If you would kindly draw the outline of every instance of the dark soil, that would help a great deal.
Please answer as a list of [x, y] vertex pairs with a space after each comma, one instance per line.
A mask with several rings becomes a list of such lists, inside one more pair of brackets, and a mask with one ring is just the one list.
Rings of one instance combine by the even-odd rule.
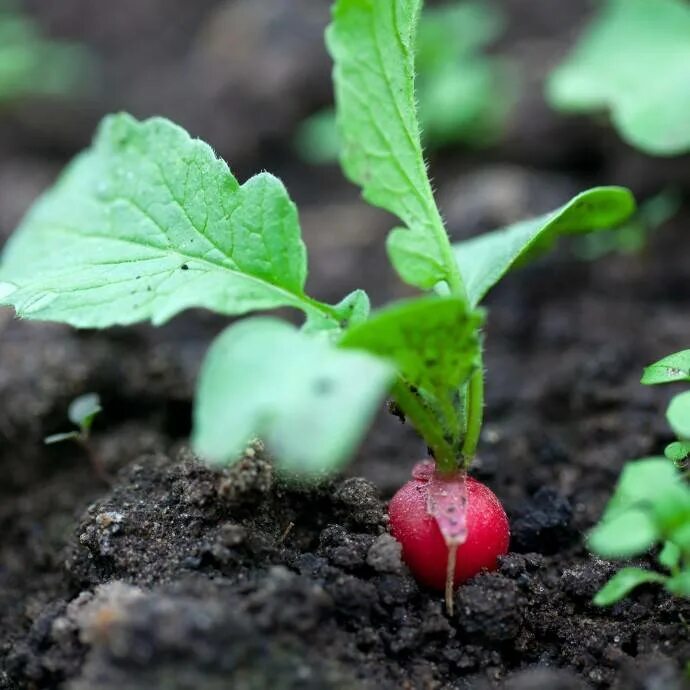
[[[398, 544], [387, 534], [386, 502], [425, 450], [408, 428], [383, 411], [349, 475], [304, 486], [277, 475], [260, 446], [249, 448], [242, 462], [222, 473], [204, 468], [187, 450], [193, 384], [204, 350], [225, 321], [205, 314], [188, 313], [157, 332], [147, 326], [97, 333], [0, 318], [0, 688], [11, 690], [383, 689], [674, 690], [689, 686], [683, 670], [690, 657], [690, 605], [649, 586], [607, 610], [592, 606], [592, 595], [620, 566], [594, 559], [583, 546], [583, 534], [597, 520], [625, 460], [657, 453], [671, 437], [662, 413], [671, 391], [639, 386], [640, 370], [648, 362], [689, 345], [688, 204], [674, 220], [652, 236], [648, 250], [636, 256], [610, 256], [593, 265], [576, 261], [568, 250], [508, 278], [489, 299], [487, 422], [474, 472], [502, 498], [511, 519], [512, 548], [495, 573], [483, 573], [457, 590], [455, 616], [446, 616], [440, 594], [419, 588], [401, 562]], [[53, 32], [86, 40], [105, 58], [105, 87], [87, 105], [25, 104], [4, 114], [0, 126], [0, 233], [4, 236], [73, 150], [85, 144], [100, 113], [116, 108], [170, 115], [213, 143], [240, 175], [265, 167], [280, 173], [299, 202], [312, 265], [312, 291], [329, 300], [363, 284], [378, 304], [402, 291], [385, 263], [383, 241], [391, 219], [363, 206], [335, 170], [312, 170], [293, 159], [288, 141], [299, 119], [328, 99], [328, 66], [319, 37], [329, 3], [288, 0], [118, 2], [118, 12], [78, 0], [32, 4]], [[537, 77], [564, 49], [564, 33], [581, 21], [584, 3], [568, 3], [568, 18], [544, 2], [505, 1], [512, 27], [503, 44], [530, 77], [505, 143], [489, 152], [448, 152], [434, 162], [439, 198], [456, 238], [553, 208], [578, 190], [601, 182], [631, 184], [641, 199], [673, 182], [688, 198], [688, 159], [658, 162], [623, 146], [604, 124], [559, 118], [538, 99]], [[96, 423], [91, 446], [115, 478], [111, 487], [101, 483], [79, 446], [43, 447], [43, 436], [65, 429], [65, 410], [72, 397], [91, 390], [101, 393], [106, 411]]]

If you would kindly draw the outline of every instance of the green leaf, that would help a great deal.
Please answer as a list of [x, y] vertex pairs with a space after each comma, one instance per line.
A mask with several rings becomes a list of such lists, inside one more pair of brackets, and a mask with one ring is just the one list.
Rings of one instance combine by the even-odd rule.
[[684, 350], [665, 357], [645, 368], [642, 376], [641, 383], [647, 385], [652, 385], [669, 383], [681, 381], [690, 381], [690, 350]]
[[670, 533], [669, 538], [674, 543], [683, 551], [690, 552], [690, 515], [686, 513], [684, 516], [680, 516], [678, 522], [679, 526]]
[[347, 331], [339, 342], [342, 347], [363, 349], [371, 353], [394, 362], [401, 377], [407, 385], [430, 393], [459, 388], [474, 371], [479, 350], [478, 330], [483, 320], [481, 312], [468, 312], [464, 302], [458, 299], [429, 297], [406, 301], [377, 312], [367, 321]]
[[630, 509], [616, 513], [611, 517], [606, 517], [589, 534], [588, 543], [591, 550], [601, 556], [608, 558], [626, 558], [643, 553], [649, 549], [659, 538], [659, 532], [652, 518], [647, 511], [639, 509]]
[[102, 411], [101, 403], [99, 395], [95, 393], [90, 393], [78, 397], [71, 402], [68, 409], [68, 417], [71, 422], [86, 432], [92, 425], [95, 416]]
[[[486, 45], [497, 37], [504, 24], [497, 10], [480, 2], [455, 2], [447, 5], [425, 8], [421, 15], [417, 40], [416, 63], [417, 80], [416, 86], [422, 137], [425, 143], [437, 147], [456, 142], [482, 145], [492, 142], [500, 133], [508, 110], [514, 99], [515, 75], [508, 70], [504, 61], [482, 52]], [[334, 109], [327, 108], [310, 116], [301, 123], [295, 138], [296, 149], [303, 159], [313, 164], [325, 164], [337, 161], [341, 146]]]
[[141, 123], [125, 114], [105, 118], [91, 149], [76, 158], [55, 186], [37, 203], [8, 244], [0, 265], [0, 304], [13, 305], [21, 317], [65, 322], [80, 327], [101, 328], [149, 319], [159, 325], [189, 307], [204, 307], [229, 315], [284, 306], [296, 307], [312, 315], [331, 315], [331, 308], [307, 298], [303, 290], [306, 274], [306, 252], [300, 234], [296, 209], [279, 180], [263, 172], [240, 186], [224, 162], [216, 158], [210, 147], [167, 120], [156, 118]]
[[594, 599], [595, 606], [608, 606], [620, 600], [628, 594], [635, 588], [640, 585], [648, 583], [666, 583], [666, 578], [660, 574], [655, 572], [633, 567], [628, 567], [621, 570], [597, 593]]
[[690, 441], [676, 441], [678, 442], [673, 442], [667, 445], [664, 451], [666, 457], [678, 466], [682, 465], [687, 460], [690, 455]]
[[663, 495], [679, 483], [679, 473], [665, 458], [651, 457], [627, 463], [623, 469], [614, 494], [605, 514], [609, 515], [621, 509], [641, 503], [651, 504], [658, 497]]
[[671, 401], [667, 410], [667, 418], [673, 430], [677, 436], [683, 439], [690, 439], [690, 390], [686, 392], [676, 395]]
[[670, 541], [666, 541], [658, 557], [659, 563], [665, 568], [669, 570], [675, 569], [678, 565], [680, 561], [682, 553], [678, 545]]
[[335, 64], [334, 75], [338, 124], [342, 143], [341, 160], [346, 176], [363, 188], [363, 196], [369, 202], [398, 216], [407, 227], [392, 231], [388, 243], [389, 256], [400, 276], [408, 283], [425, 289], [443, 281], [456, 280], [457, 272], [452, 262], [446, 234], [435, 203], [423, 156], [415, 104], [414, 81], [414, 52], [416, 28], [422, 0], [398, 0], [394, 3], [375, 0], [337, 0], [333, 12], [333, 21], [327, 32], [327, 43]]
[[664, 458], [650, 458], [628, 463], [624, 468], [614, 493], [605, 511], [602, 521], [602, 526], [620, 516], [626, 516], [632, 509], [635, 513], [641, 511], [648, 515], [659, 535], [667, 534], [683, 521], [690, 520], [690, 490], [675, 467]]
[[337, 468], [352, 454], [372, 419], [394, 376], [392, 366], [368, 354], [341, 350], [322, 339], [310, 336], [277, 319], [261, 317], [247, 320], [229, 327], [214, 342], [204, 362], [198, 385], [194, 413], [193, 446], [200, 456], [214, 463], [225, 464], [236, 460], [253, 437], [260, 436], [283, 468], [300, 473], [327, 471]]
[[665, 585], [668, 591], [677, 596], [690, 597], [690, 571], [684, 571], [667, 579]]
[[648, 153], [659, 155], [674, 155], [690, 151], [690, 69], [690, 5], [683, 0], [608, 0], [565, 62], [552, 73], [548, 83], [547, 96], [552, 105], [561, 110], [578, 113], [610, 109], [613, 123], [626, 141]]
[[44, 438], [44, 445], [51, 445], [63, 442], [69, 440], [74, 440], [79, 439], [80, 435], [78, 431], [70, 431], [72, 432], [67, 432], [50, 435]]
[[617, 187], [598, 187], [581, 193], [556, 211], [537, 218], [520, 222], [503, 229], [484, 234], [454, 245], [453, 249], [472, 305], [477, 305], [494, 285], [511, 269], [522, 264], [549, 249], [561, 235], [575, 234], [611, 228], [627, 219], [635, 210], [634, 198], [628, 189]]
[[432, 449], [438, 462], [455, 463], [459, 455], [460, 435], [463, 429], [463, 408], [460, 390], [478, 366], [480, 343], [478, 331], [484, 316], [479, 312], [468, 312], [465, 302], [461, 299], [432, 297], [402, 302], [374, 314], [370, 320], [346, 332], [340, 342], [341, 347], [361, 349], [392, 362], [396, 367], [403, 390], [398, 386], [394, 391], [396, 400]]

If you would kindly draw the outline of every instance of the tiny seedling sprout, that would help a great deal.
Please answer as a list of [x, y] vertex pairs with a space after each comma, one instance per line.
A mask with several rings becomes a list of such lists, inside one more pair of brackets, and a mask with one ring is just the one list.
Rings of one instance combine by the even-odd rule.
[[[10, 305], [23, 318], [64, 322], [81, 328], [102, 328], [150, 320], [155, 326], [192, 307], [206, 308], [231, 317], [288, 306], [305, 314], [301, 329], [273, 316], [252, 316], [230, 326], [213, 343], [202, 367], [194, 408], [192, 447], [208, 462], [223, 466], [238, 459], [251, 438], [260, 437], [282, 471], [305, 473], [333, 472], [351, 457], [384, 399], [389, 395], [429, 447], [433, 460], [416, 474], [431, 531], [446, 542], [440, 558], [451, 586], [473, 574], [460, 567], [454, 576], [450, 561], [472, 543], [484, 543], [466, 505], [479, 492], [494, 507], [500, 536], [478, 567], [495, 567], [496, 557], [507, 550], [508, 528], [502, 507], [488, 489], [478, 492], [464, 480], [479, 443], [484, 408], [483, 311], [478, 304], [508, 271], [547, 251], [560, 236], [611, 228], [628, 219], [636, 206], [628, 189], [605, 186], [585, 191], [552, 213], [452, 245], [433, 193], [422, 148], [414, 91], [416, 29], [422, 0], [336, 0], [326, 42], [332, 56], [342, 165], [347, 177], [362, 188], [364, 199], [396, 216], [401, 223], [387, 237], [388, 256], [401, 279], [424, 294], [371, 311], [368, 295], [358, 288], [333, 305], [306, 294], [307, 250], [302, 240], [297, 211], [281, 181], [264, 172], [241, 184], [210, 147], [161, 117], [141, 122], [124, 113], [105, 118], [91, 147], [72, 162], [55, 185], [34, 206], [7, 245], [0, 266], [0, 304]], [[410, 551], [403, 540], [403, 555], [411, 562]]]
[[93, 449], [90, 440], [91, 428], [96, 417], [102, 410], [100, 396], [95, 393], [88, 393], [73, 399], [68, 408], [68, 420], [78, 428], [68, 432], [57, 433], [47, 436], [44, 440], [45, 445], [52, 445], [68, 441], [74, 441], [84, 449], [87, 454], [95, 472], [104, 482], [110, 483], [110, 478], [99, 457]]

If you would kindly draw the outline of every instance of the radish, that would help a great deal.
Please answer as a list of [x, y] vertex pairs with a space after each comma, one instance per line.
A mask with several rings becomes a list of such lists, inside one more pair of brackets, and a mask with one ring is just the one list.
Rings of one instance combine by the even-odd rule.
[[450, 474], [441, 474], [432, 460], [417, 464], [412, 473], [413, 478], [394, 495], [389, 506], [390, 526], [392, 534], [402, 544], [403, 558], [417, 579], [429, 587], [445, 591], [448, 610], [452, 614], [452, 589], [485, 569], [492, 570], [496, 568], [498, 556], [507, 553], [510, 537], [508, 520], [502, 505], [492, 491], [460, 470]]

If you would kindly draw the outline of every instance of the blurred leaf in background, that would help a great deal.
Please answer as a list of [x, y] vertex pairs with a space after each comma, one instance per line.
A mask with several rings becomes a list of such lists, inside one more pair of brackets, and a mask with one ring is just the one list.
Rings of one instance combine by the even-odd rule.
[[[500, 138], [505, 120], [515, 97], [515, 76], [505, 60], [485, 54], [486, 47], [498, 38], [503, 29], [503, 20], [498, 11], [485, 3], [468, 1], [424, 9], [419, 28], [416, 62], [418, 75], [416, 84], [420, 120], [426, 146], [432, 149], [459, 143], [474, 146], [489, 145]], [[339, 151], [339, 138], [333, 109], [328, 108], [314, 114], [303, 122], [296, 135], [296, 146], [299, 153], [308, 162], [319, 164], [336, 162]]]
[[82, 92], [92, 83], [95, 64], [93, 56], [86, 48], [75, 43], [47, 38], [35, 21], [20, 9], [19, 5], [11, 0], [0, 0], [0, 103], [14, 102], [31, 96], [60, 96]]
[[583, 113], [610, 110], [613, 123], [624, 140], [648, 154], [666, 156], [690, 152], [690, 4], [684, 0], [607, 0], [564, 62], [552, 73], [547, 84], [547, 97], [553, 107], [564, 112]]

